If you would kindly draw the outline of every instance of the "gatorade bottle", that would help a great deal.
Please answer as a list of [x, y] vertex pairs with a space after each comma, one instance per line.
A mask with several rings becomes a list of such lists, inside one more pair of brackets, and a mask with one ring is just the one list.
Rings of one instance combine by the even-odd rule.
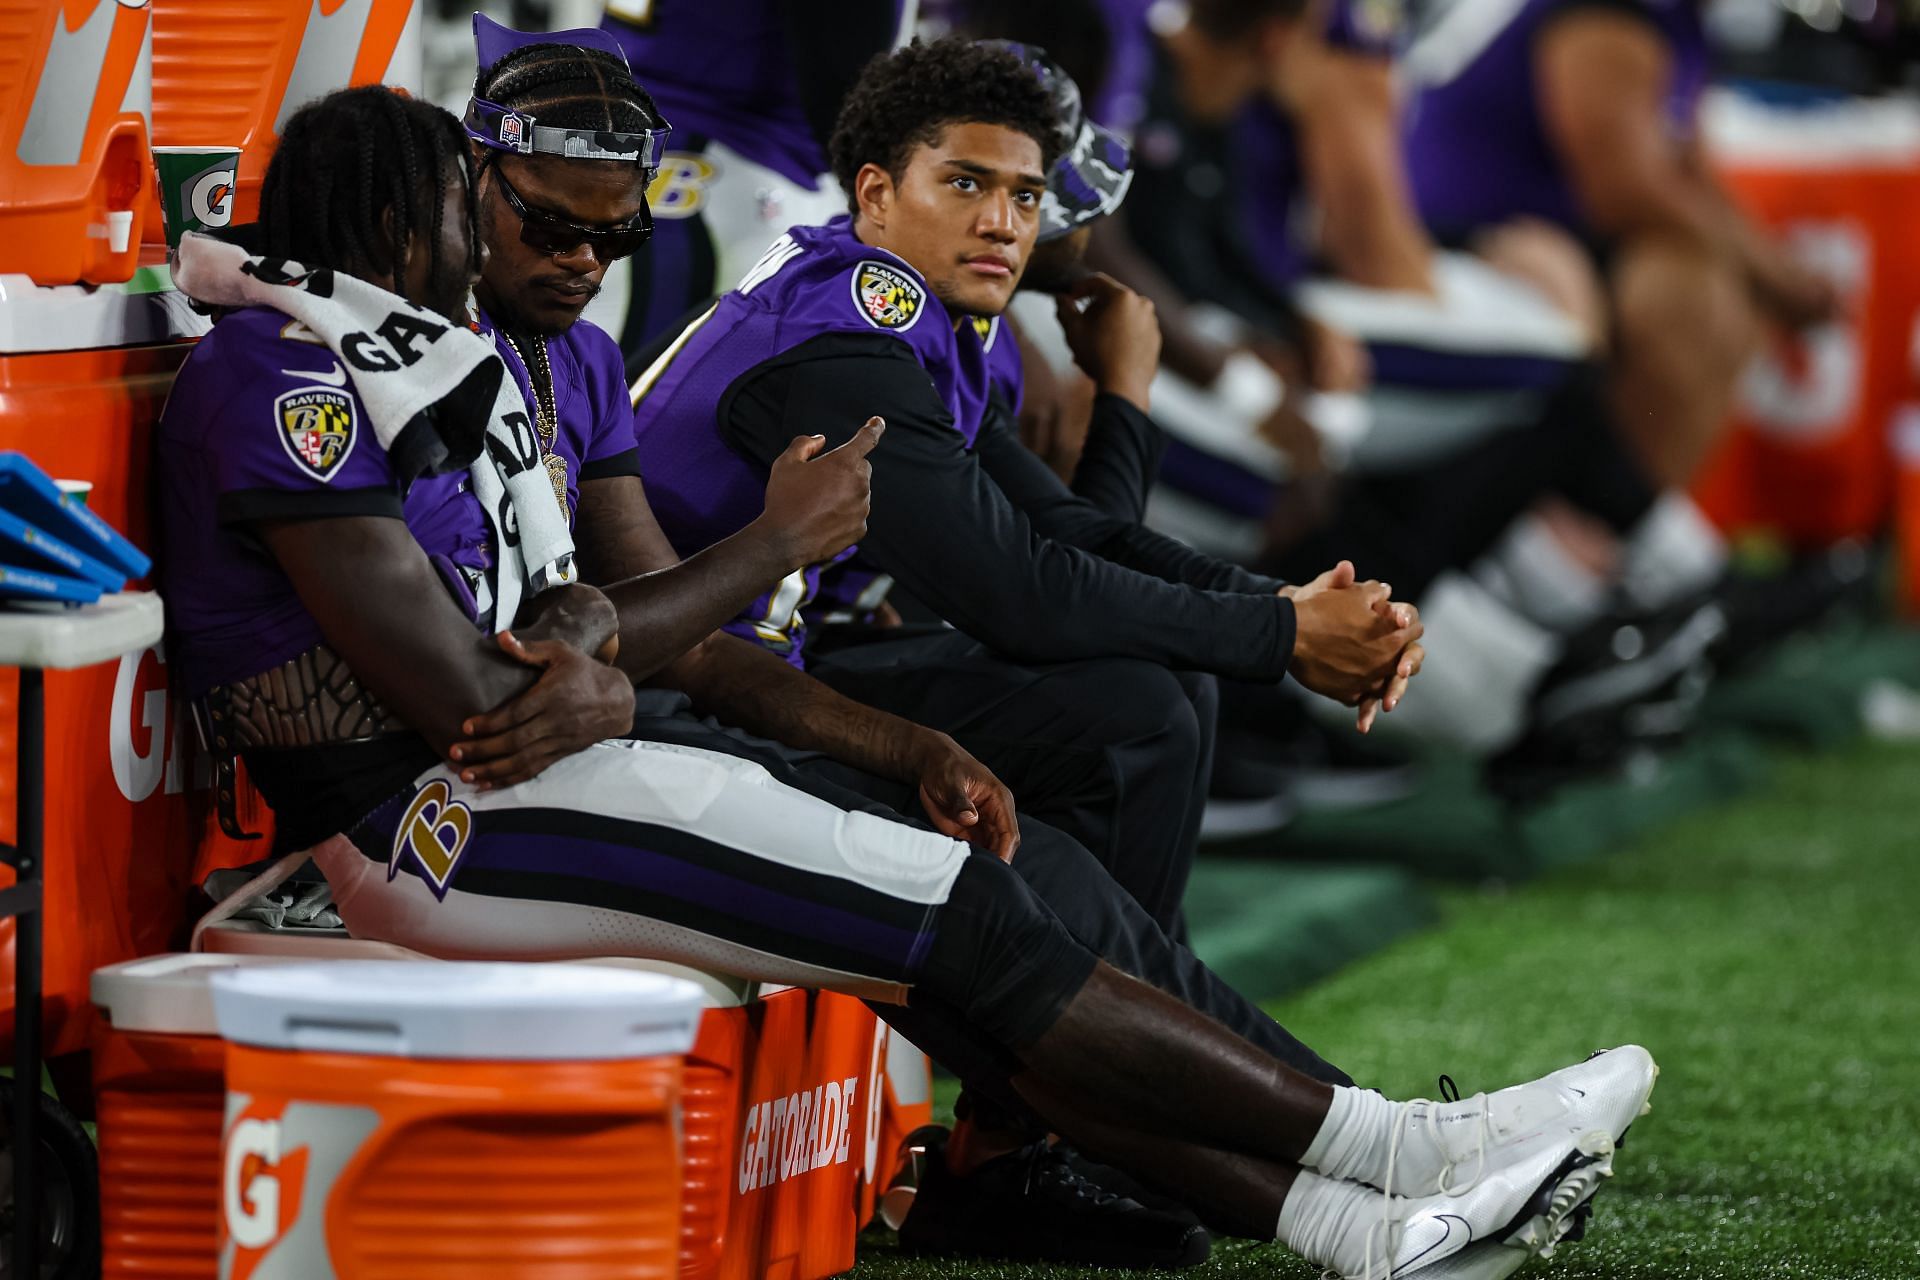
[[341, 961], [222, 973], [213, 978], [216, 1016], [229, 1045], [222, 1167], [220, 1276], [225, 1280], [274, 1275], [320, 1280], [414, 1280], [431, 1276], [483, 1275], [504, 1280], [667, 1280], [677, 1274], [680, 1242], [680, 1092], [682, 1059], [693, 1043], [702, 1003], [698, 987], [663, 975], [575, 965]]
[[145, 116], [150, 94], [150, 15], [147, 0], [14, 0], [0, 6], [0, 273], [24, 273], [41, 285], [121, 282], [133, 275], [151, 195]]
[[[283, 123], [300, 106], [338, 88], [382, 82], [420, 93], [424, 79], [420, 0], [155, 0], [152, 88], [154, 143], [163, 145], [242, 147], [232, 221], [242, 223], [256, 219], [260, 187]], [[159, 241], [157, 227], [148, 238]]]

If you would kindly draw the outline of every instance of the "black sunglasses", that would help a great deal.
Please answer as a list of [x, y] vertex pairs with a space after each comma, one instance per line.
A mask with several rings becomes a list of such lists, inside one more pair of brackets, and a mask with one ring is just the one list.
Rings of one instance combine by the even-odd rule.
[[557, 255], [569, 253], [583, 243], [590, 245], [597, 261], [605, 263], [634, 254], [649, 238], [653, 231], [651, 212], [644, 200], [640, 212], [624, 226], [608, 229], [596, 229], [573, 223], [548, 212], [530, 209], [497, 165], [490, 166], [505, 200], [521, 221], [520, 240], [543, 254]]

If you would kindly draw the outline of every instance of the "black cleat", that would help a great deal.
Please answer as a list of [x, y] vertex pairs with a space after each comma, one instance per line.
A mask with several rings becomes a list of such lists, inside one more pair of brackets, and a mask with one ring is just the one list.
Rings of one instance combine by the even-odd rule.
[[1154, 1210], [1092, 1182], [1063, 1154], [1042, 1141], [986, 1163], [968, 1175], [956, 1176], [946, 1168], [943, 1139], [929, 1143], [918, 1173], [918, 1184], [897, 1234], [903, 1253], [1094, 1266], [1166, 1269], [1191, 1267], [1207, 1260], [1211, 1238], [1190, 1213]]

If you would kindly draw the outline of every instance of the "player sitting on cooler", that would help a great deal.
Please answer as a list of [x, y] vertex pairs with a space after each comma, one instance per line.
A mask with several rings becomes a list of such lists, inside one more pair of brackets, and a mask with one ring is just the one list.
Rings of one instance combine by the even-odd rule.
[[[830, 788], [807, 787], [718, 731], [638, 738], [630, 678], [607, 663], [620, 623], [602, 594], [570, 583], [574, 550], [529, 409], [489, 343], [464, 325], [465, 298], [480, 265], [465, 139], [451, 117], [419, 101], [370, 87], [333, 94], [289, 119], [263, 191], [262, 257], [198, 236], [183, 243], [177, 279], [189, 294], [228, 313], [186, 361], [160, 427], [159, 469], [172, 640], [190, 695], [213, 705], [214, 747], [241, 750], [291, 844], [345, 834], [316, 851], [353, 932], [446, 956], [561, 957], [624, 951], [903, 1004], [997, 1065], [1000, 1084], [1051, 1124], [1240, 1233], [1275, 1238], [1347, 1276], [1502, 1274], [1573, 1227], [1653, 1085], [1653, 1062], [1641, 1049], [1614, 1050], [1537, 1082], [1452, 1103], [1402, 1102], [1308, 1077], [1207, 1013], [1246, 1003], [1212, 976], [1183, 1000], [1112, 965], [997, 858]], [[553, 746], [523, 782], [475, 785], [449, 759], [470, 720], [512, 701], [536, 681], [523, 657], [545, 668], [541, 734]], [[645, 130], [596, 129], [606, 149], [638, 154]], [[664, 589], [655, 603], [663, 626], [683, 625], [689, 602]], [[495, 636], [529, 619], [543, 640]], [[315, 188], [354, 197], [325, 204]]]

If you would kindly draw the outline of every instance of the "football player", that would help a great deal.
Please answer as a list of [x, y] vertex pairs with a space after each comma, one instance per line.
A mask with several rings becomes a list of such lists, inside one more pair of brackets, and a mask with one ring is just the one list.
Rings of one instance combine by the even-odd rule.
[[[606, 663], [626, 626], [603, 594], [565, 581], [568, 552], [543, 533], [551, 561], [529, 569], [526, 539], [563, 518], [543, 457], [523, 438], [526, 412], [497, 357], [459, 322], [481, 258], [465, 137], [449, 115], [372, 86], [329, 95], [289, 118], [263, 189], [262, 257], [232, 262], [188, 241], [179, 278], [231, 309], [187, 359], [159, 430], [165, 593], [189, 695], [218, 704], [215, 746], [244, 753], [291, 846], [341, 833], [315, 850], [351, 930], [439, 955], [567, 957], [621, 950], [903, 1004], [994, 1064], [1001, 1090], [1237, 1231], [1286, 1243], [1348, 1277], [1500, 1273], [1563, 1238], [1611, 1165], [1614, 1144], [1646, 1103], [1655, 1069], [1642, 1049], [1619, 1049], [1526, 1085], [1450, 1103], [1400, 1102], [1295, 1070], [1260, 1047], [1262, 1017], [1209, 973], [1192, 1004], [1109, 963], [999, 859], [795, 773], [745, 742], [693, 724], [651, 734], [626, 673]], [[472, 721], [545, 687], [529, 776], [476, 783], [462, 776]], [[279, 401], [320, 387], [340, 391], [344, 442], [291, 438], [320, 428]], [[486, 572], [492, 617], [451, 578], [436, 566], [443, 554]], [[647, 130], [596, 127], [604, 150], [640, 155]], [[654, 603], [660, 626], [686, 627], [690, 605], [667, 588]], [[420, 410], [403, 387], [431, 370], [447, 385]], [[335, 208], [315, 196], [319, 179], [362, 196]], [[348, 323], [319, 328], [297, 319], [351, 304]], [[1291, 1050], [1322, 1077], [1339, 1074], [1294, 1042]], [[507, 485], [500, 510], [476, 495]], [[524, 616], [543, 637], [514, 635]]]

